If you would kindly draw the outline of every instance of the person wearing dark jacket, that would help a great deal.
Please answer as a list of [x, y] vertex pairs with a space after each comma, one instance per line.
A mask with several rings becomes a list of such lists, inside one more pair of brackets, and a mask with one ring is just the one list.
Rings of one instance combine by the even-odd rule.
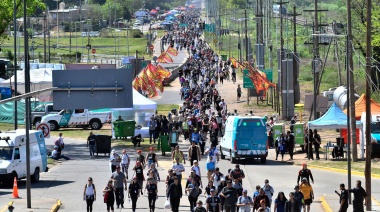
[[303, 167], [299, 172], [297, 180], [297, 185], [299, 185], [300, 180], [304, 178], [306, 178], [309, 183], [311, 178], [311, 181], [314, 185], [314, 181], [313, 176], [310, 170], [308, 169], [307, 168], [307, 164], [305, 163], [303, 163], [302, 166]]
[[169, 187], [167, 194], [167, 199], [171, 200], [170, 201], [171, 207], [173, 212], [178, 212], [179, 210], [180, 199], [182, 198], [183, 192], [182, 194], [182, 189], [181, 185], [178, 181], [178, 177], [173, 177], [174, 181]]
[[285, 207], [285, 212], [299, 211], [300, 206], [299, 205], [298, 201], [295, 200], [294, 196], [294, 192], [290, 192], [289, 196], [289, 200], [286, 202]]
[[348, 205], [349, 201], [349, 195], [348, 190], [345, 189], [345, 185], [343, 183], [341, 184], [340, 185], [340, 192], [341, 190], [340, 194], [339, 192], [335, 190], [335, 193], [341, 198], [339, 199], [340, 207], [339, 212], [347, 212], [347, 211], [349, 204]]
[[254, 211], [260, 208], [261, 207], [260, 202], [262, 200], [264, 200], [266, 204], [267, 207], [270, 207], [270, 201], [267, 195], [265, 195], [264, 189], [260, 188], [259, 193], [260, 194], [256, 196], [253, 201], [253, 209]]

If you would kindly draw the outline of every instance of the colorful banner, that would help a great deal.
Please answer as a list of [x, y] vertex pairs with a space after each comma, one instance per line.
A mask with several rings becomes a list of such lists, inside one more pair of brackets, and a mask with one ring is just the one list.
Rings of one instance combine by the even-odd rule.
[[178, 51], [175, 49], [169, 46], [167, 50], [165, 51], [168, 53], [173, 56], [177, 56], [178, 55]]

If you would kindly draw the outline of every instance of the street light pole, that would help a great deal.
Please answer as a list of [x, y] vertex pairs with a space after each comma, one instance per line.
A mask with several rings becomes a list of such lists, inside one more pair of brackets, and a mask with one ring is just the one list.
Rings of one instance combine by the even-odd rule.
[[[16, 15], [17, 13], [16, 0], [14, 0], [13, 17], [14, 36], [14, 96], [17, 96], [17, 19]], [[17, 105], [17, 101], [14, 101], [14, 128], [15, 130], [18, 128]]]
[[59, 8], [59, 4], [58, 4], [60, 0], [52, 0], [57, 2], [57, 9], [56, 14], [57, 18], [56, 16], [57, 22], [57, 43], [56, 48], [58, 48], [59, 36], [59, 23], [58, 14]]

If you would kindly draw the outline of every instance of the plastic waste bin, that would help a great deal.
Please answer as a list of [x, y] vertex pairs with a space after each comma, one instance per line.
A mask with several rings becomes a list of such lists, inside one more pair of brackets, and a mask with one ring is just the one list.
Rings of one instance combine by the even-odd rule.
[[116, 138], [125, 138], [129, 136], [134, 136], [135, 126], [136, 122], [133, 120], [130, 120], [126, 121], [117, 121], [113, 122], [114, 128], [114, 133]]
[[96, 139], [96, 146], [95, 150], [98, 156], [99, 153], [104, 153], [105, 157], [106, 155], [106, 154], [110, 155], [111, 149], [111, 140], [112, 136], [104, 135], [95, 135]]
[[165, 156], [165, 152], [171, 152], [171, 148], [168, 142], [169, 138], [169, 136], [167, 135], [161, 135], [159, 138], [158, 142], [158, 146], [157, 147], [158, 151], [161, 151], [163, 156]]

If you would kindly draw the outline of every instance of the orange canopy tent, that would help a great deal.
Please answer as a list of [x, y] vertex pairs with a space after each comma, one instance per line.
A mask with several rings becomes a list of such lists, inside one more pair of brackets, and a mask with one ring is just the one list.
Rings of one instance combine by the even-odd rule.
[[[360, 98], [355, 102], [355, 115], [356, 120], [360, 120], [361, 118], [362, 112], [365, 112], [366, 102], [366, 95], [364, 94], [362, 94]], [[371, 113], [378, 112], [380, 113], [380, 104], [373, 100], [373, 99], [369, 100], [371, 101], [370, 105], [371, 109]], [[343, 112], [346, 114], [347, 114], [347, 110], [346, 108]]]

